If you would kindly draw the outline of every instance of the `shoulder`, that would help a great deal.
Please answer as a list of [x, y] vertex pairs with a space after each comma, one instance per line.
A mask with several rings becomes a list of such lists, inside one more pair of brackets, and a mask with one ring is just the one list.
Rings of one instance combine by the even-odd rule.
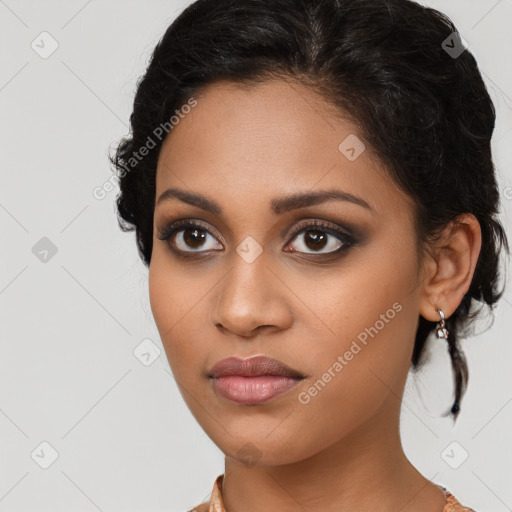
[[[214, 484], [210, 501], [204, 502], [189, 510], [188, 512], [210, 512], [211, 507], [216, 511], [225, 512], [222, 501], [221, 489], [223, 477], [223, 475], [219, 475]], [[439, 485], [446, 495], [446, 505], [442, 512], [478, 512], [473, 509], [462, 505], [452, 493], [445, 487]]]
[[446, 495], [446, 505], [443, 512], [477, 512], [473, 509], [465, 506], [460, 503], [457, 499], [450, 491], [445, 488], [443, 488]]
[[219, 512], [226, 512], [223, 504], [222, 495], [222, 485], [224, 474], [220, 474], [216, 479], [213, 486], [209, 501], [204, 502], [188, 510], [187, 512], [208, 512], [212, 511]]
[[206, 503], [201, 503], [201, 504], [189, 510], [188, 512], [208, 512], [209, 510], [209, 504], [205, 502]]

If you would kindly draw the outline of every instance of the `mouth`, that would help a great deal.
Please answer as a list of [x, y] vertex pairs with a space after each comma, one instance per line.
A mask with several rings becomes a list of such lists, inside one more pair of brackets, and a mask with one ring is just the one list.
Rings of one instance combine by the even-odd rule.
[[220, 396], [238, 404], [249, 405], [255, 405], [265, 402], [294, 388], [305, 376], [276, 359], [260, 356], [247, 359], [232, 357], [219, 361], [210, 371], [208, 377], [212, 380], [214, 389]]

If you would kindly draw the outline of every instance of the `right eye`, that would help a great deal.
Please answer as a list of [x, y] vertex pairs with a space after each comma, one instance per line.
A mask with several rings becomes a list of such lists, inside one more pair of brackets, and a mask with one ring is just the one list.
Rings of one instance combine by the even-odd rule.
[[208, 242], [216, 241], [216, 238], [202, 224], [197, 221], [187, 220], [183, 220], [167, 224], [163, 227], [158, 229], [158, 238], [163, 241], [166, 241], [171, 248], [177, 253], [200, 253], [215, 250], [222, 250], [222, 246], [219, 242], [216, 247], [214, 243], [210, 243], [210, 247], [208, 247]]

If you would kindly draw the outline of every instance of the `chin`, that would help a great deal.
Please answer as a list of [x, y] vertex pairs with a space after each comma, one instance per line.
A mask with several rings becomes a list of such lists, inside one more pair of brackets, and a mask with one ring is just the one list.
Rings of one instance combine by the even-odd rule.
[[313, 455], [322, 448], [313, 444], [307, 444], [301, 434], [292, 435], [289, 429], [281, 429], [280, 435], [276, 434], [280, 427], [274, 431], [275, 423], [270, 423], [257, 432], [247, 428], [242, 436], [235, 433], [230, 436], [224, 431], [220, 432], [220, 437], [212, 435], [210, 437], [224, 455], [248, 466], [276, 466], [295, 463], [305, 459]]

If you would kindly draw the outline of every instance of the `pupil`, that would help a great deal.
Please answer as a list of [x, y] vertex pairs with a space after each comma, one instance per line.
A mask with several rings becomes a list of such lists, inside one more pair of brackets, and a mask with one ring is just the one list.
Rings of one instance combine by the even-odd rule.
[[[305, 242], [308, 248], [315, 250], [321, 249], [325, 246], [327, 242], [327, 238], [326, 234], [320, 231], [307, 231], [306, 242]], [[311, 247], [309, 241], [311, 240], [312, 242]]]
[[199, 247], [204, 240], [206, 235], [203, 231], [196, 229], [186, 229], [184, 232], [184, 239], [186, 244], [194, 248]]

